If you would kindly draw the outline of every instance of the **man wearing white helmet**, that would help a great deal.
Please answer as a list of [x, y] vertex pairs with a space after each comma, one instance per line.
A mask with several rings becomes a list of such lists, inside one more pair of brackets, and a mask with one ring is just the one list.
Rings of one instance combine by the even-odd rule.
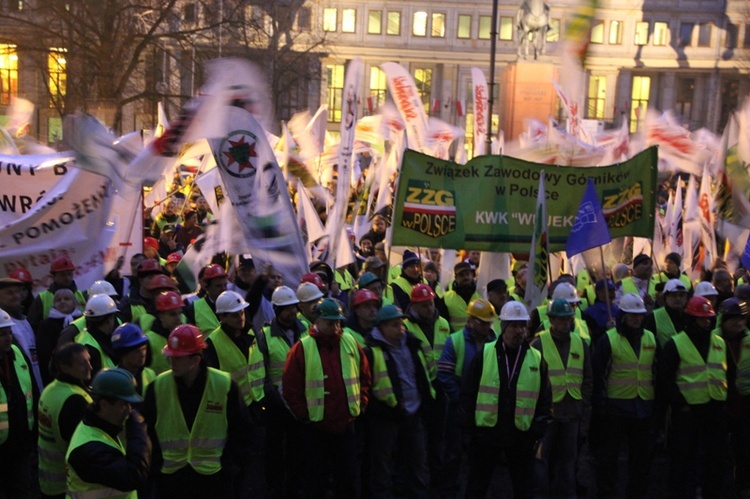
[[15, 343], [23, 352], [25, 356], [29, 359], [37, 389], [41, 390], [44, 386], [38, 361], [36, 334], [23, 312], [23, 282], [13, 278], [0, 278], [0, 308], [10, 315], [13, 323], [11, 327]]
[[609, 329], [605, 335], [599, 339], [593, 352], [592, 367], [594, 375], [594, 410], [601, 427], [597, 476], [597, 492], [600, 497], [614, 497], [626, 487], [618, 484], [620, 450], [626, 440], [628, 448], [628, 466], [627, 497], [644, 497], [647, 491], [651, 457], [650, 433], [654, 414], [654, 362], [658, 347], [654, 334], [642, 326], [647, 311], [641, 297], [634, 293], [627, 293], [621, 298], [616, 328]]
[[694, 295], [706, 297], [712, 304], [712, 305], [716, 310], [718, 303], [719, 293], [712, 283], [708, 281], [700, 281], [695, 287]]
[[516, 498], [532, 498], [532, 472], [537, 442], [544, 436], [551, 417], [552, 395], [545, 362], [538, 351], [529, 347], [527, 340], [529, 316], [522, 302], [512, 301], [504, 305], [500, 314], [502, 333], [500, 339], [485, 344], [482, 351], [476, 355], [466, 371], [460, 397], [461, 405], [466, 416], [466, 423], [474, 427], [468, 458], [469, 471], [465, 498], [484, 497], [489, 487], [494, 468], [503, 461], [508, 468], [513, 488], [512, 496]]
[[111, 341], [111, 336], [117, 324], [115, 315], [118, 311], [116, 304], [109, 296], [100, 294], [90, 297], [83, 312], [86, 319], [86, 328], [75, 337], [75, 343], [84, 344], [89, 352], [94, 375], [104, 368], [112, 368], [116, 367], [113, 357], [113, 351]]
[[672, 337], [684, 329], [686, 319], [683, 311], [688, 299], [687, 289], [680, 279], [671, 279], [665, 284], [663, 292], [665, 302], [665, 306], [657, 309], [647, 315], [644, 320], [644, 328], [653, 332], [662, 347]]
[[297, 318], [303, 325], [305, 330], [302, 335], [305, 335], [315, 320], [314, 308], [324, 296], [318, 286], [310, 282], [303, 282], [298, 286], [296, 294], [299, 301]]

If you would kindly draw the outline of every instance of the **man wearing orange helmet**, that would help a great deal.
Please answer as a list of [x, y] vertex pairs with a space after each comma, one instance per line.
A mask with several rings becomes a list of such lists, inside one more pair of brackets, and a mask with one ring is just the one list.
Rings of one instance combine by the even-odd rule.
[[55, 291], [62, 288], [69, 289], [75, 293], [77, 303], [81, 311], [86, 304], [86, 298], [83, 292], [78, 289], [74, 279], [74, 274], [76, 267], [71, 259], [65, 255], [54, 259], [50, 266], [50, 271], [53, 281], [48, 290], [42, 292], [37, 296], [29, 309], [27, 320], [35, 331], [40, 322], [48, 317], [53, 305]]
[[194, 324], [206, 335], [210, 333], [219, 326], [219, 320], [216, 315], [216, 301], [219, 295], [227, 290], [228, 277], [223, 267], [216, 264], [211, 264], [207, 266], [203, 275], [203, 280], [206, 284], [206, 295], [203, 297], [189, 304], [185, 311], [187, 323]]
[[248, 431], [249, 417], [238, 388], [228, 374], [206, 366], [201, 353], [206, 347], [201, 331], [195, 325], [180, 325], [172, 331], [162, 353], [169, 358], [171, 370], [161, 374], [148, 386], [142, 411], [153, 443], [152, 469], [159, 469], [152, 477], [158, 497], [186, 497], [219, 498], [230, 497], [232, 488], [228, 464], [244, 461], [251, 443]]

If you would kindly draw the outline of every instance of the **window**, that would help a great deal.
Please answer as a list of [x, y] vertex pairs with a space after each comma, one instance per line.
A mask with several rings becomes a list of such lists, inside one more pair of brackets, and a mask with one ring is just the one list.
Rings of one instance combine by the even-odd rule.
[[663, 46], [667, 45], [668, 41], [669, 30], [669, 26], [667, 22], [654, 22], [653, 45], [658, 46]]
[[739, 29], [739, 25], [737, 24], [728, 23], [726, 27], [726, 31], [725, 48], [729, 49], [733, 49], [737, 48]]
[[445, 37], [445, 25], [446, 15], [443, 13], [433, 13], [432, 17], [431, 36], [434, 37], [441, 38]]
[[457, 38], [464, 39], [471, 38], [471, 29], [472, 15], [459, 15], [458, 17]]
[[602, 44], [604, 41], [604, 20], [594, 20], [592, 25], [590, 39], [591, 43], [598, 44]]
[[297, 30], [311, 30], [311, 9], [308, 7], [303, 7], [299, 9], [297, 16]]
[[432, 86], [432, 68], [416, 68], [414, 72], [415, 85], [420, 96], [425, 110], [429, 115], [430, 107], [430, 102]]
[[374, 11], [372, 10], [368, 12], [368, 34], [382, 34], [382, 11], [378, 10]]
[[649, 29], [649, 21], [641, 21], [636, 23], [634, 42], [635, 45], [646, 45], [648, 41]]
[[385, 74], [379, 67], [371, 67], [370, 74], [370, 96], [373, 100], [373, 109], [376, 109], [385, 104], [387, 95], [387, 79]]
[[0, 105], [10, 105], [11, 101], [11, 97], [17, 96], [18, 90], [18, 57], [16, 49], [16, 45], [6, 44], [0, 44]]
[[650, 91], [650, 77], [644, 76], [634, 76], [632, 89], [631, 100], [630, 123], [630, 131], [634, 133], [639, 130], [639, 126], [645, 116], [648, 106]]
[[329, 113], [328, 114], [328, 121], [337, 123], [341, 121], [343, 93], [345, 70], [345, 65], [329, 65], [326, 67], [327, 73], [327, 100]]
[[335, 32], [337, 29], [337, 8], [324, 8], [323, 30], [327, 32]]
[[67, 50], [63, 48], [51, 48], [48, 57], [49, 91], [50, 99], [50, 107], [61, 107], [66, 93], [66, 82], [67, 78], [66, 71], [67, 64], [66, 57]]
[[681, 23], [678, 41], [678, 47], [683, 47], [690, 46], [692, 42], [692, 35], [694, 24], [692, 23]]
[[750, 24], [746, 24], [745, 26], [745, 30], [743, 44], [744, 48], [750, 48]]
[[611, 45], [618, 45], [622, 43], [623, 21], [610, 21], [609, 37], [608, 42]]
[[344, 33], [354, 33], [356, 30], [356, 9], [342, 9], [342, 16], [341, 31]]
[[196, 23], [196, 3], [187, 3], [184, 7], [184, 13], [183, 18], [186, 23]]
[[695, 80], [688, 78], [681, 78], [677, 80], [675, 111], [685, 119], [689, 120], [691, 116], [692, 104], [695, 86]]
[[478, 39], [490, 39], [491, 35], [491, 16], [479, 16], [479, 28]]
[[603, 119], [604, 117], [605, 96], [606, 88], [606, 76], [591, 76], [589, 80], [588, 95], [588, 100], [586, 112], [586, 118], [591, 119]]
[[387, 35], [400, 35], [400, 28], [401, 12], [395, 11], [389, 11], [387, 15], [387, 27], [386, 31]]
[[499, 36], [500, 40], [513, 40], [514, 22], [514, 18], [510, 17], [500, 17], [500, 23]]
[[560, 34], [560, 19], [551, 19], [549, 25], [546, 38], [546, 42], [558, 42]]
[[414, 13], [413, 19], [412, 34], [415, 36], [422, 37], [426, 36], [427, 32], [427, 20], [428, 16], [426, 11], [418, 11]]
[[711, 23], [700, 23], [698, 31], [698, 47], [709, 47], [711, 44]]

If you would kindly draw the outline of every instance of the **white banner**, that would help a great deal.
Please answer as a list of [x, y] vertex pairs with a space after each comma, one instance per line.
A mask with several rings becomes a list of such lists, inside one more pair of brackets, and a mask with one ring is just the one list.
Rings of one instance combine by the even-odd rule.
[[412, 77], [404, 67], [397, 63], [389, 62], [379, 65], [386, 75], [389, 89], [398, 110], [406, 126], [406, 130], [409, 147], [420, 152], [428, 154], [426, 147], [427, 143], [427, 118], [420, 95], [418, 93]]
[[486, 154], [485, 146], [486, 142], [488, 111], [488, 89], [486, 79], [484, 73], [478, 68], [472, 66], [471, 71], [473, 86], [473, 103], [474, 107], [473, 120], [473, 135], [474, 157]]

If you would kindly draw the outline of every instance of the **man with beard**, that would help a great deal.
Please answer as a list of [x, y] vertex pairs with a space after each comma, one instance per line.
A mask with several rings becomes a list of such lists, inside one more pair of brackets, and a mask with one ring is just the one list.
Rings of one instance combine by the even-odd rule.
[[482, 297], [477, 292], [475, 278], [475, 272], [468, 262], [460, 262], [454, 266], [454, 282], [450, 290], [446, 292], [444, 300], [448, 313], [447, 318], [453, 332], [461, 330], [467, 322], [467, 307], [470, 302]]
[[652, 281], [653, 269], [653, 262], [650, 256], [643, 254], [638, 254], [633, 261], [632, 276], [625, 277], [620, 282], [620, 286], [617, 291], [616, 302], [618, 302], [622, 296], [628, 293], [637, 293], [644, 301], [646, 308], [650, 311], [654, 309], [656, 292], [655, 287], [656, 282]]

